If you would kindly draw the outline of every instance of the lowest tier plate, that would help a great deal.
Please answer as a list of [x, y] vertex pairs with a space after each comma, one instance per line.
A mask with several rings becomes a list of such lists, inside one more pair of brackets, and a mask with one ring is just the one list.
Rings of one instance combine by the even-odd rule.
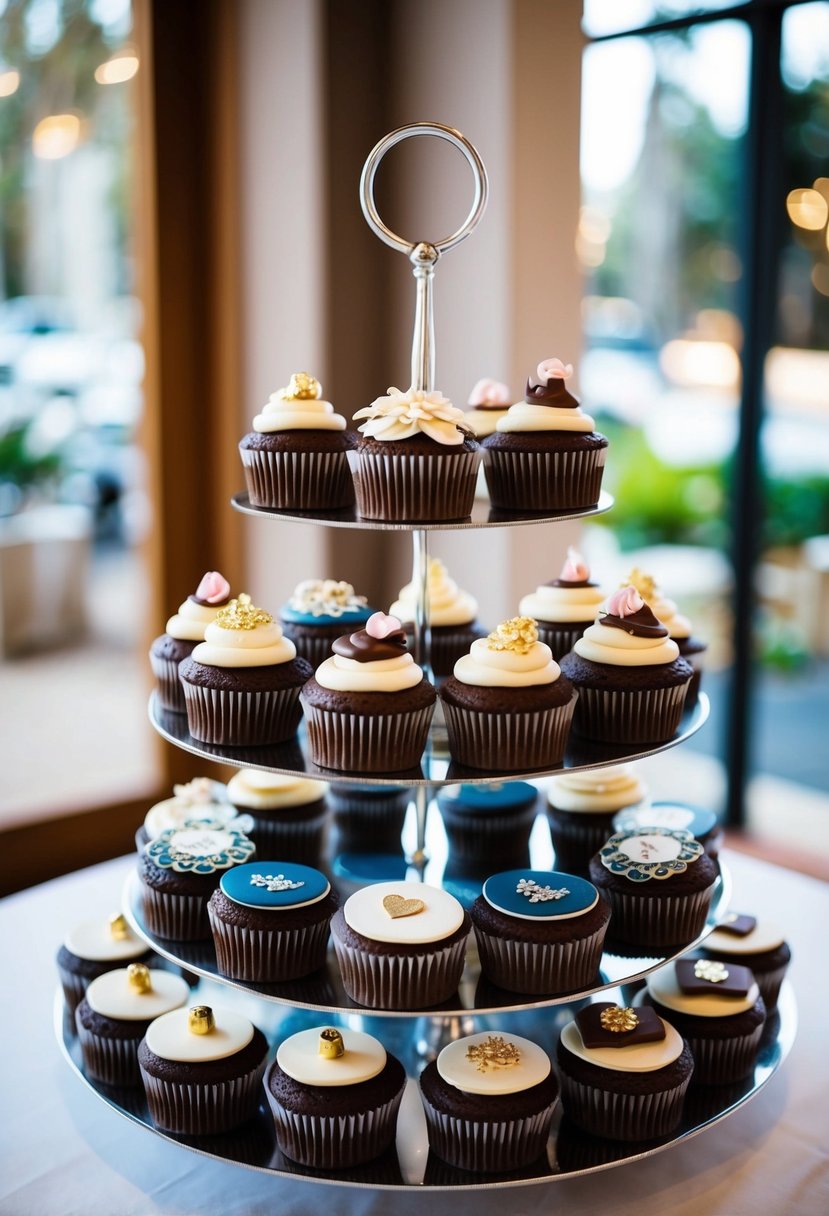
[[195, 740], [189, 732], [186, 714], [171, 712], [161, 707], [156, 693], [151, 693], [148, 709], [150, 721], [159, 734], [173, 744], [205, 759], [238, 767], [259, 768], [286, 775], [311, 777], [334, 782], [367, 785], [413, 786], [426, 785], [439, 786], [458, 783], [477, 784], [538, 778], [566, 770], [585, 770], [617, 763], [625, 763], [663, 752], [687, 740], [699, 730], [709, 716], [709, 700], [702, 692], [696, 704], [683, 715], [679, 729], [672, 739], [663, 744], [619, 746], [588, 741], [571, 735], [563, 764], [554, 769], [504, 772], [494, 769], [486, 771], [466, 767], [451, 759], [447, 751], [445, 727], [434, 723], [430, 730], [430, 737], [419, 767], [401, 772], [364, 774], [323, 768], [315, 764], [309, 756], [304, 723], [293, 740], [283, 743], [264, 746], [240, 747], [208, 744]]
[[[344, 1171], [320, 1171], [300, 1166], [284, 1156], [275, 1143], [273, 1121], [263, 1102], [255, 1119], [227, 1135], [203, 1138], [174, 1136], [157, 1130], [151, 1121], [142, 1089], [112, 1089], [96, 1082], [86, 1074], [72, 1019], [67, 1015], [60, 991], [55, 1003], [55, 1028], [58, 1041], [72, 1069], [112, 1111], [162, 1137], [201, 1155], [281, 1177], [303, 1178], [323, 1183], [394, 1190], [466, 1191], [545, 1183], [591, 1174], [648, 1157], [684, 1142], [739, 1110], [767, 1084], [790, 1050], [796, 1034], [796, 1005], [788, 982], [783, 984], [778, 1009], [767, 1022], [757, 1062], [751, 1075], [737, 1085], [689, 1089], [682, 1120], [674, 1135], [657, 1141], [618, 1143], [591, 1137], [570, 1124], [558, 1105], [546, 1153], [530, 1166], [514, 1173], [478, 1175], [446, 1165], [431, 1154], [415, 1077], [425, 1061], [424, 1052], [412, 1059], [412, 1049], [418, 1046], [418, 1025], [402, 1024], [396, 1039], [388, 1026], [380, 1035], [388, 1049], [400, 1057], [410, 1073], [398, 1120], [396, 1145], [375, 1162]], [[276, 1007], [268, 1008], [238, 993], [219, 993], [215, 985], [203, 980], [194, 992], [194, 1002], [214, 1004], [220, 1001], [240, 1009], [268, 1035], [272, 1055], [278, 1042], [294, 1032], [319, 1022], [290, 1013], [275, 1017]], [[533, 1020], [528, 1014], [515, 1019], [499, 1018], [495, 1024], [476, 1024], [477, 1029], [497, 1030], [534, 1039], [552, 1055], [561, 1026], [572, 1014], [560, 1009], [559, 1016]], [[360, 1020], [348, 1019], [348, 1024], [360, 1027]], [[378, 1034], [376, 1025], [368, 1025], [369, 1030]]]
[[231, 503], [234, 508], [243, 513], [291, 522], [312, 523], [333, 527], [387, 531], [441, 531], [541, 524], [590, 517], [604, 513], [613, 506], [614, 497], [602, 490], [598, 503], [590, 508], [551, 513], [541, 512], [517, 512], [501, 511], [492, 507], [488, 499], [475, 499], [472, 515], [460, 519], [435, 521], [383, 521], [366, 519], [358, 515], [355, 508], [319, 512], [275, 509], [251, 505], [248, 492], [240, 492], [232, 496]]

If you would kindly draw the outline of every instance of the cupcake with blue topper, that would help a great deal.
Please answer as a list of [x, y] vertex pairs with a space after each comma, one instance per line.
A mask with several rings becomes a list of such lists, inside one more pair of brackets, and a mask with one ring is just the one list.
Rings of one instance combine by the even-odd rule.
[[524, 868], [497, 873], [486, 880], [481, 894], [470, 910], [484, 976], [499, 988], [520, 993], [554, 995], [587, 988], [598, 979], [604, 939], [610, 917], [610, 908], [593, 884], [576, 876], [553, 871]]
[[529, 838], [537, 813], [538, 789], [530, 783], [514, 781], [479, 785], [463, 784], [444, 787], [438, 794], [438, 805], [448, 840], [450, 861], [456, 870], [475, 870], [483, 876], [491, 872], [493, 865], [529, 864]]
[[290, 598], [280, 609], [280, 619], [284, 635], [294, 643], [298, 655], [317, 667], [329, 656], [332, 642], [347, 630], [363, 628], [375, 610], [367, 604], [366, 597], [355, 593], [353, 585], [345, 581], [330, 579], [305, 579], [296, 586]]
[[232, 979], [268, 983], [278, 983], [300, 978], [317, 970], [324, 965], [331, 917], [338, 906], [338, 899], [325, 875], [311, 867], [283, 861], [264, 861], [240, 865], [224, 873], [208, 904], [208, 914], [220, 973]]

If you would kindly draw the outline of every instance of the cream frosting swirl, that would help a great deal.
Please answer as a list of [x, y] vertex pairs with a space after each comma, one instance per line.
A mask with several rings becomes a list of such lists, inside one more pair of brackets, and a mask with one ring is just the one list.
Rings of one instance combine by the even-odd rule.
[[204, 575], [195, 594], [179, 606], [178, 612], [169, 618], [166, 625], [167, 634], [177, 640], [198, 642], [203, 641], [207, 625], [214, 621], [219, 610], [228, 601], [230, 594], [230, 586], [220, 573], [211, 570]]
[[423, 678], [422, 669], [415, 663], [411, 654], [405, 649], [406, 639], [399, 620], [392, 615], [376, 612], [369, 618], [364, 629], [336, 640], [333, 645], [334, 654], [317, 669], [315, 676], [318, 684], [333, 691], [362, 692], [397, 692], [417, 686]]
[[252, 607], [248, 596], [240, 595], [238, 600], [233, 600], [206, 629], [204, 642], [196, 646], [191, 657], [203, 665], [230, 668], [246, 668], [274, 665], [291, 661], [296, 657], [296, 648], [290, 640], [284, 637], [282, 627], [266, 612]]
[[357, 411], [353, 417], [368, 419], [357, 428], [367, 436], [380, 441], [399, 441], [423, 434], [443, 445], [461, 445], [464, 441], [467, 429], [464, 413], [439, 391], [426, 392], [412, 388], [405, 392], [391, 386], [386, 396], [379, 397], [368, 406]]
[[567, 549], [567, 557], [558, 579], [551, 583], [539, 585], [534, 592], [523, 597], [519, 605], [520, 613], [541, 621], [569, 624], [592, 621], [604, 598], [602, 590], [596, 585], [590, 585], [590, 570], [579, 553], [572, 546]]
[[647, 793], [646, 786], [629, 765], [594, 769], [583, 773], [566, 773], [551, 779], [548, 794], [551, 805], [564, 811], [593, 813], [613, 812], [635, 804], [643, 800]]
[[467, 403], [470, 408], [464, 412], [465, 421], [478, 438], [494, 433], [498, 419], [504, 417], [510, 405], [509, 390], [507, 384], [488, 378], [478, 380], [472, 390]]
[[[429, 559], [427, 598], [427, 618], [432, 626], [439, 627], [466, 624], [474, 620], [478, 610], [478, 603], [472, 595], [459, 589], [458, 584], [449, 575], [443, 562], [438, 559]], [[414, 621], [418, 590], [412, 582], [400, 589], [399, 597], [390, 608], [390, 614], [402, 621]]]
[[454, 665], [453, 676], [463, 684], [480, 687], [529, 687], [554, 683], [560, 676], [560, 668], [553, 658], [551, 649], [545, 644], [538, 641], [535, 623], [527, 618], [514, 618], [513, 621], [504, 622], [486, 638], [476, 639], [472, 644], [469, 653], [461, 657]]
[[679, 612], [676, 602], [666, 597], [662, 589], [652, 576], [637, 568], [633, 568], [626, 583], [635, 587], [656, 616], [668, 630], [670, 637], [682, 640], [690, 638], [692, 633], [692, 623], [688, 618]]
[[658, 629], [659, 623], [650, 615], [654, 625], [637, 625], [632, 619], [630, 631], [623, 625], [624, 620], [649, 612], [639, 593], [632, 587], [626, 587], [614, 593], [608, 604], [607, 616], [613, 616], [620, 624], [616, 625], [604, 624], [601, 613], [594, 624], [588, 627], [581, 638], [575, 643], [574, 650], [579, 656], [590, 661], [615, 666], [630, 666], [635, 667], [669, 664], [679, 656], [679, 647], [667, 635], [667, 630]]
[[312, 430], [345, 431], [347, 423], [345, 418], [335, 412], [332, 404], [321, 398], [321, 387], [317, 381], [305, 373], [298, 373], [291, 377], [290, 385], [272, 393], [262, 411], [253, 418], [253, 430], [259, 433], [271, 433], [288, 430]]
[[535, 405], [524, 401], [518, 401], [511, 406], [504, 417], [499, 420], [496, 426], [497, 431], [503, 433], [526, 432], [543, 432], [547, 431], [589, 433], [595, 431], [595, 421], [592, 416], [585, 414], [579, 406], [574, 409]]
[[287, 809], [312, 803], [324, 797], [328, 791], [327, 783], [310, 779], [277, 775], [264, 770], [241, 769], [228, 781], [227, 794], [233, 805], [252, 810], [264, 810]]

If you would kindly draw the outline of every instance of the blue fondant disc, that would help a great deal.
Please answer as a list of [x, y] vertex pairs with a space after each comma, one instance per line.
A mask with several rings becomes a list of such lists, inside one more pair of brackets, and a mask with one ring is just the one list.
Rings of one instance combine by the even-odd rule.
[[531, 920], [545, 920], [562, 919], [577, 916], [591, 909], [598, 901], [598, 891], [593, 884], [576, 876], [559, 872], [527, 868], [502, 872], [487, 879], [483, 886], [483, 896], [492, 907], [508, 915]]
[[638, 828], [657, 827], [686, 830], [698, 839], [710, 832], [717, 825], [717, 816], [712, 810], [696, 807], [680, 802], [654, 802], [649, 806], [621, 810], [613, 819], [613, 831], [616, 833]]
[[224, 873], [220, 881], [220, 887], [224, 894], [235, 903], [262, 910], [292, 909], [320, 901], [330, 892], [330, 885], [325, 875], [313, 868], [299, 864], [277, 861], [258, 861], [238, 866]]
[[515, 781], [482, 786], [464, 784], [446, 788], [438, 797], [439, 806], [461, 813], [465, 810], [475, 813], [515, 810], [534, 802], [538, 795], [536, 787], [526, 782]]
[[368, 606], [349, 609], [336, 616], [329, 614], [320, 614], [316, 615], [300, 612], [291, 608], [286, 604], [280, 611], [281, 620], [286, 623], [307, 626], [319, 626], [342, 625], [345, 634], [356, 626], [364, 625], [376, 610]]
[[335, 857], [332, 864], [333, 872], [337, 877], [364, 884], [393, 881], [405, 881], [408, 870], [407, 863], [402, 854], [376, 854], [342, 853]]

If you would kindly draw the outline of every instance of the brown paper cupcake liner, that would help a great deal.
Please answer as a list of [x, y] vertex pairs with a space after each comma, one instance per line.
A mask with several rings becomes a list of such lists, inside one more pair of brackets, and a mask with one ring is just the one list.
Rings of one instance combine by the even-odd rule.
[[539, 641], [549, 646], [553, 654], [553, 658], [557, 660], [572, 650], [577, 642], [582, 636], [586, 628], [593, 623], [593, 617], [589, 620], [571, 625], [553, 625], [552, 623], [536, 620]]
[[180, 681], [178, 672], [179, 662], [162, 658], [150, 653], [150, 662], [152, 670], [157, 682], [158, 698], [163, 709], [175, 712], [186, 713], [186, 706], [184, 692]]
[[466, 938], [442, 948], [438, 945], [430, 953], [413, 955], [370, 954], [340, 941], [334, 932], [333, 939], [343, 983], [347, 993], [357, 1003], [371, 1009], [418, 1009], [442, 1003], [456, 991], [464, 965]]
[[256, 1068], [243, 1076], [216, 1083], [184, 1083], [168, 1081], [150, 1074], [141, 1066], [140, 1072], [153, 1122], [162, 1130], [182, 1135], [199, 1136], [225, 1132], [252, 1118], [257, 1113], [265, 1064], [264, 1059]]
[[187, 710], [189, 732], [193, 738], [204, 743], [233, 746], [250, 746], [272, 744], [286, 741], [294, 735], [302, 715], [299, 703], [299, 686], [276, 690], [264, 690], [245, 692], [215, 689], [184, 682], [183, 687]]
[[201, 896], [192, 896], [162, 892], [142, 883], [142, 909], [147, 929], [156, 936], [170, 940], [185, 941], [198, 941], [210, 938], [210, 928], [207, 913], [207, 899]]
[[681, 1083], [672, 1089], [651, 1093], [630, 1094], [610, 1092], [575, 1080], [562, 1072], [562, 1104], [569, 1119], [591, 1134], [613, 1140], [630, 1141], [649, 1140], [672, 1134], [681, 1119], [683, 1102], [691, 1077], [684, 1078]]
[[713, 884], [704, 890], [673, 896], [650, 896], [644, 893], [633, 895], [606, 888], [601, 892], [611, 906], [610, 933], [615, 940], [648, 949], [657, 949], [689, 943], [701, 933], [704, 928], [714, 889]]
[[490, 982], [505, 990], [531, 994], [551, 994], [568, 992], [587, 987], [598, 976], [606, 925], [592, 935], [574, 942], [542, 943], [513, 941], [493, 936], [475, 925], [475, 930], [482, 972]]
[[68, 1012], [74, 1016], [75, 1010], [85, 995], [86, 989], [91, 980], [68, 971], [65, 967], [58, 965], [59, 976]]
[[607, 447], [572, 451], [548, 451], [526, 452], [484, 447], [484, 470], [493, 507], [509, 510], [553, 511], [582, 509], [595, 505], [599, 499]]
[[574, 730], [585, 737], [611, 743], [656, 743], [669, 741], [677, 731], [683, 712], [688, 681], [667, 688], [641, 689], [632, 691], [595, 689], [579, 684], [579, 699], [574, 720]]
[[600, 825], [565, 823], [548, 816], [551, 837], [555, 853], [556, 869], [568, 873], [586, 873], [591, 859], [603, 846], [613, 832], [612, 819], [617, 812], [608, 812], [606, 828]]
[[751, 1072], [755, 1064], [763, 1031], [763, 1021], [754, 1030], [747, 1034], [729, 1038], [715, 1038], [709, 1039], [691, 1035], [686, 1036], [694, 1061], [693, 1085], [726, 1085], [743, 1079]]
[[273, 1116], [277, 1143], [284, 1154], [300, 1164], [320, 1169], [341, 1169], [361, 1164], [380, 1156], [394, 1142], [397, 1116], [402, 1097], [403, 1089], [389, 1101], [375, 1108], [350, 1115], [317, 1115], [296, 1113], [279, 1105], [266, 1083], [266, 1095]]
[[444, 1161], [462, 1169], [478, 1172], [502, 1172], [530, 1164], [545, 1151], [556, 1102], [533, 1115], [500, 1122], [465, 1120], [438, 1110], [421, 1092], [426, 1119], [430, 1149]]
[[309, 859], [309, 865], [320, 859], [328, 813], [323, 812], [320, 816], [310, 819], [289, 822], [255, 819], [253, 826], [247, 834], [254, 842], [258, 857], [266, 858], [271, 855], [285, 861], [303, 862], [303, 859]]
[[141, 1086], [141, 1079], [137, 1056], [140, 1038], [128, 1039], [107, 1038], [96, 1034], [82, 1025], [80, 1019], [76, 1019], [76, 1029], [83, 1056], [85, 1069], [88, 1075], [105, 1084], [112, 1086]]
[[463, 451], [435, 455], [361, 452], [352, 450], [346, 454], [353, 476], [358, 512], [363, 518], [398, 521], [432, 521], [465, 518], [471, 514], [474, 499], [480, 453]]
[[259, 930], [243, 926], [228, 924], [215, 915], [212, 908], [208, 905], [208, 915], [215, 945], [217, 965], [222, 974], [233, 979], [271, 983], [278, 983], [299, 978], [318, 970], [325, 962], [329, 925], [327, 920], [298, 929], [284, 930]]
[[451, 756], [460, 763], [472, 767], [511, 771], [549, 767], [560, 764], [563, 758], [578, 696], [575, 692], [567, 704], [540, 711], [508, 714], [467, 709], [443, 700]]
[[354, 494], [351, 476], [345, 451], [335, 452], [289, 451], [279, 452], [239, 447], [251, 505], [280, 509], [321, 510], [342, 508], [354, 504]]
[[788, 967], [788, 962], [773, 970], [763, 971], [753, 971], [754, 976], [768, 1013], [777, 1007], [780, 989]]
[[326, 768], [369, 773], [407, 770], [419, 766], [428, 735], [429, 726], [433, 713], [433, 706], [397, 713], [378, 715], [366, 715], [322, 709], [301, 698], [307, 724], [309, 751], [315, 764]]
[[443, 806], [439, 808], [446, 832], [452, 858], [454, 862], [475, 861], [490, 855], [499, 855], [502, 861], [511, 857], [522, 857], [526, 852], [537, 811], [537, 806], [533, 805], [510, 813], [500, 814], [475, 814], [456, 812]]

